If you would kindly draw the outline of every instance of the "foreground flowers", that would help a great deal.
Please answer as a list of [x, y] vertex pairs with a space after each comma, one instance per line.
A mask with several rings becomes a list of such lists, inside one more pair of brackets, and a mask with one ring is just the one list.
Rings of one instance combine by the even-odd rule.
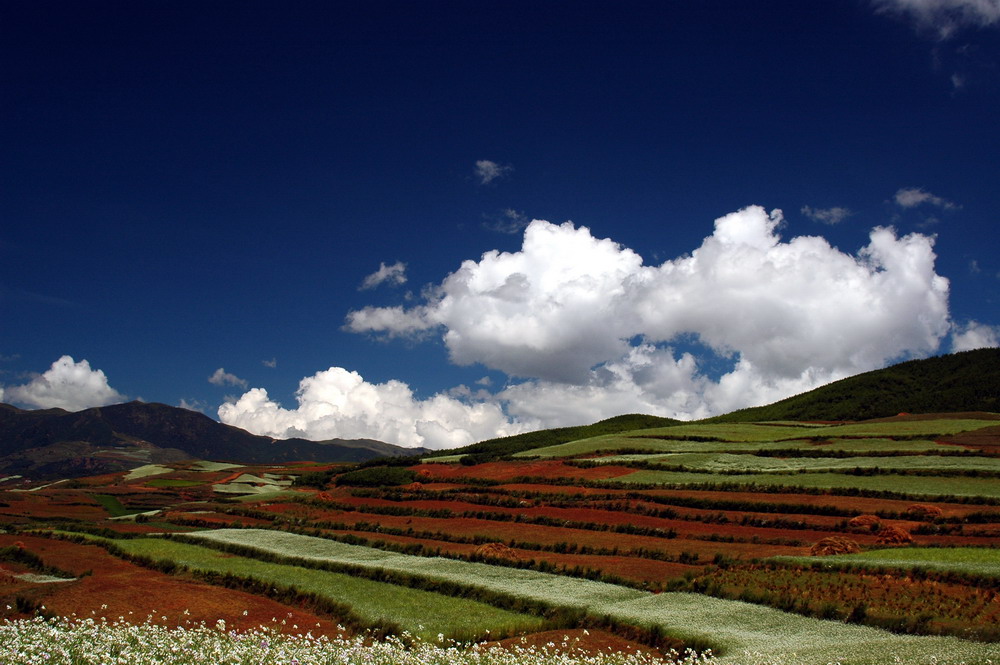
[[139, 625], [90, 619], [79, 620], [34, 618], [0, 623], [0, 661], [6, 665], [114, 665], [211, 663], [217, 665], [662, 665], [673, 662], [679, 665], [709, 665], [715, 661], [709, 656], [679, 655], [671, 661], [643, 655], [617, 653], [599, 656], [565, 652], [560, 645], [552, 644], [544, 648], [463, 647], [455, 644], [417, 642], [407, 645], [402, 639], [390, 638], [384, 641], [372, 641], [362, 637], [332, 639], [308, 635], [287, 635], [263, 628], [246, 632], [226, 631], [224, 622], [220, 621], [213, 627], [201, 624], [190, 627], [169, 628], [149, 623]]
[[[464, 646], [446, 642], [441, 635], [438, 644], [412, 640], [409, 635], [378, 641], [365, 637], [333, 638], [284, 634], [265, 627], [243, 633], [227, 629], [223, 620], [210, 627], [204, 623], [170, 628], [150, 623], [138, 624], [91, 619], [39, 618], [0, 622], [0, 664], [11, 665], [190, 665], [198, 663], [217, 665], [839, 665], [839, 659], [818, 661], [789, 654], [765, 654], [746, 651], [719, 659], [710, 654], [673, 653], [661, 658], [640, 654], [619, 652], [596, 655], [576, 651], [567, 635], [560, 644], [551, 642], [542, 647]], [[897, 665], [1000, 665], [1000, 659], [989, 658], [968, 660], [951, 655], [940, 657], [928, 654], [906, 659], [890, 655], [887, 662]]]

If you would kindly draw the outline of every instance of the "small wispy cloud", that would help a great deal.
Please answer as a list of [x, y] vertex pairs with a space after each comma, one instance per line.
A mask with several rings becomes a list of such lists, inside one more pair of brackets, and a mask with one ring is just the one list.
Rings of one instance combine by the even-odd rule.
[[262, 363], [265, 367], [272, 368], [272, 369], [277, 367], [277, 362], [276, 358], [262, 360]]
[[383, 262], [380, 262], [380, 266], [378, 270], [371, 274], [366, 276], [358, 290], [367, 290], [375, 288], [380, 285], [387, 282], [396, 285], [401, 285], [407, 282], [406, 272], [406, 264], [400, 261], [398, 261], [391, 265], [387, 265]]
[[926, 191], [920, 188], [900, 188], [893, 197], [896, 204], [905, 209], [914, 208], [925, 204], [935, 206], [945, 210], [954, 210], [962, 207], [955, 203]]
[[248, 384], [246, 380], [225, 371], [224, 368], [220, 367], [208, 378], [208, 382], [214, 385], [221, 386], [227, 385], [236, 386], [247, 388]]
[[1000, 346], [1000, 326], [994, 326], [975, 321], [969, 321], [962, 324], [956, 324], [952, 331], [952, 352], [958, 352], [983, 348], [995, 348]]
[[818, 208], [813, 208], [810, 206], [806, 205], [801, 208], [800, 212], [811, 220], [826, 224], [833, 225], [837, 224], [853, 214], [853, 211], [844, 207]]
[[475, 173], [481, 184], [484, 185], [489, 184], [494, 181], [507, 175], [514, 170], [512, 166], [508, 165], [503, 165], [493, 161], [492, 160], [477, 160], [475, 164]]
[[485, 227], [491, 230], [508, 234], [519, 234], [523, 232], [530, 223], [531, 219], [522, 212], [511, 208], [507, 208], [498, 215], [489, 216], [484, 224]]
[[177, 407], [184, 409], [198, 412], [205, 413], [208, 407], [208, 404], [200, 400], [194, 399], [190, 401], [182, 397]]
[[878, 12], [899, 16], [910, 23], [920, 32], [928, 34], [940, 41], [949, 40], [966, 28], [983, 28], [1000, 24], [1000, 0], [874, 0], [874, 4]]

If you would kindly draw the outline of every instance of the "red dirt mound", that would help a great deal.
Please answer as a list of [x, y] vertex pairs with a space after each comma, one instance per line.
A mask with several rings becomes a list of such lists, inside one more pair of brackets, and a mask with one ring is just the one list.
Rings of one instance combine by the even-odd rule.
[[920, 517], [927, 516], [933, 517], [942, 515], [943, 513], [942, 509], [936, 506], [928, 504], [913, 504], [907, 508], [906, 512], [911, 515]]
[[876, 534], [877, 538], [876, 543], [886, 545], [907, 544], [913, 542], [912, 536], [906, 531], [897, 527], [891, 526], [885, 526]]
[[860, 546], [855, 541], [839, 536], [832, 536], [823, 539], [814, 544], [810, 549], [811, 556], [823, 556], [841, 554], [851, 554], [861, 552]]
[[848, 523], [848, 527], [854, 530], [871, 530], [881, 524], [881, 520], [878, 516], [870, 514], [863, 514], [853, 517]]
[[520, 558], [517, 552], [510, 547], [502, 543], [496, 542], [481, 545], [474, 550], [474, 554], [483, 557], [512, 560], [516, 560]]

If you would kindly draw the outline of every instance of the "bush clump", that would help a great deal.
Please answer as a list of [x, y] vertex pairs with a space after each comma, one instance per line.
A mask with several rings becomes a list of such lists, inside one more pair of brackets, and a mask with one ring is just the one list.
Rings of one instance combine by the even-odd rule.
[[339, 486], [371, 487], [394, 486], [404, 485], [414, 482], [416, 474], [412, 469], [395, 466], [373, 466], [343, 473], [336, 477], [335, 484]]

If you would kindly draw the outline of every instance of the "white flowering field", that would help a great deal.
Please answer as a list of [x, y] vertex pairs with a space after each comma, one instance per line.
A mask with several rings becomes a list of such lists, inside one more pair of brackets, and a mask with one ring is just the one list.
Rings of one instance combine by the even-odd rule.
[[667, 635], [714, 644], [722, 654], [721, 663], [739, 663], [746, 653], [758, 653], [780, 658], [781, 662], [808, 664], [832, 662], [866, 664], [905, 662], [909, 663], [956, 662], [979, 663], [1000, 662], [1000, 645], [974, 642], [951, 637], [920, 637], [899, 635], [867, 627], [803, 617], [756, 605], [686, 593], [654, 594], [610, 584], [519, 569], [512, 569], [456, 560], [411, 556], [283, 532], [249, 529], [223, 529], [192, 534], [209, 541], [245, 545], [281, 555], [319, 559], [415, 574], [429, 578], [458, 582], [514, 596], [582, 609], [596, 616], [604, 615], [638, 626], [659, 626]]
[[[0, 661], [7, 665], [185, 665], [210, 663], [214, 665], [658, 665], [664, 662], [645, 655], [617, 653], [597, 656], [574, 653], [570, 642], [554, 643], [542, 648], [524, 647], [502, 648], [462, 648], [443, 640], [406, 645], [402, 638], [373, 642], [362, 637], [344, 639], [282, 634], [265, 629], [240, 633], [228, 630], [222, 621], [213, 626], [198, 625], [169, 628], [151, 624], [134, 625], [83, 620], [76, 621], [35, 619], [0, 623]], [[712, 665], [712, 658], [689, 655], [675, 660], [680, 665]]]

